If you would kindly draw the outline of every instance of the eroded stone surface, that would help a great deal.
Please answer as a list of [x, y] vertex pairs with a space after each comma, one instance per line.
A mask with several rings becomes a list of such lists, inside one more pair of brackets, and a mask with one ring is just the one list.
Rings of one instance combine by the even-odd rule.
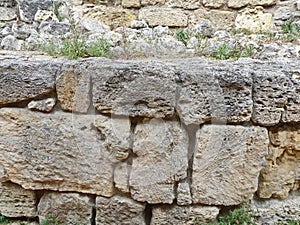
[[192, 185], [191, 188], [194, 203], [214, 205], [238, 205], [245, 201], [245, 198], [251, 199], [257, 189], [259, 173], [262, 167], [263, 162], [268, 150], [268, 146], [269, 140], [266, 128], [256, 127], [230, 126], [214, 125], [205, 125], [196, 133], [196, 144], [193, 165]]
[[114, 179], [115, 187], [120, 191], [125, 193], [129, 193], [130, 192], [129, 187], [129, 173], [130, 175], [129, 169], [129, 165], [127, 165], [127, 162], [121, 162], [115, 167], [114, 174]]
[[16, 11], [13, 9], [2, 7], [0, 7], [0, 21], [7, 21], [14, 20], [17, 16]]
[[187, 173], [188, 161], [187, 157], [188, 143], [188, 137], [186, 132], [180, 126], [178, 122], [174, 121], [165, 121], [158, 119], [153, 119], [149, 121], [146, 120], [142, 123], [137, 125], [134, 136], [133, 152], [137, 155], [133, 160], [130, 178], [130, 191], [133, 198], [139, 201], [146, 201], [149, 203], [166, 203], [171, 204], [175, 198], [174, 189], [174, 183], [187, 177]]
[[92, 217], [92, 212], [94, 205], [91, 197], [77, 193], [64, 193], [50, 192], [43, 195], [38, 205], [38, 215], [40, 223], [46, 220], [53, 225], [57, 220], [59, 224], [90, 224]]
[[201, 2], [198, 0], [188, 0], [184, 1], [178, 0], [168, 0], [166, 3], [167, 6], [176, 8], [177, 6], [177, 8], [192, 9], [196, 9], [200, 7], [201, 6]]
[[6, 173], [6, 179], [18, 184], [27, 189], [43, 189], [65, 191], [72, 191], [109, 196], [113, 195], [113, 171], [112, 164], [109, 159], [109, 153], [103, 145], [103, 142], [100, 137], [95, 128], [93, 115], [74, 115], [61, 112], [57, 112], [53, 114], [36, 113], [22, 109], [7, 109], [5, 108], [0, 110], [0, 160]]
[[48, 99], [36, 100], [31, 101], [28, 105], [28, 109], [41, 111], [44, 112], [50, 112], [52, 110], [56, 103], [56, 99], [54, 98], [46, 98]]
[[288, 197], [290, 191], [300, 189], [300, 126], [298, 125], [292, 126], [294, 127], [285, 126], [278, 128], [272, 128], [269, 132], [270, 139], [272, 144], [269, 148], [269, 153], [265, 167], [262, 171], [260, 176], [260, 180], [258, 193], [259, 197], [264, 198], [269, 198], [273, 197], [280, 198], [284, 198]]
[[32, 218], [36, 216], [36, 197], [34, 191], [30, 190], [26, 190], [21, 187], [18, 185], [8, 182], [1, 183], [0, 181], [0, 215], [2, 215], [8, 217], [27, 217]]
[[98, 197], [96, 199], [96, 224], [124, 224], [141, 225], [145, 225], [144, 212], [146, 206], [142, 203], [140, 203], [129, 198], [120, 196], [114, 196], [110, 198]]
[[192, 225], [196, 223], [196, 222], [201, 223], [205, 223], [210, 222], [216, 219], [217, 215], [219, 214], [219, 210], [217, 207], [203, 206], [196, 205], [188, 206], [179, 206], [174, 205], [170, 206], [154, 206], [152, 212], [152, 216], [151, 225]]
[[192, 204], [192, 200], [190, 188], [190, 184], [186, 181], [181, 181], [178, 183], [177, 192], [177, 204], [180, 205], [188, 205]]
[[276, 0], [228, 0], [228, 6], [234, 8], [240, 8], [245, 6], [249, 4], [249, 5], [258, 6], [268, 6], [276, 4]]
[[46, 0], [42, 1], [38, 0], [29, 0], [31, 1], [25, 0], [18, 0], [18, 6], [20, 15], [20, 19], [25, 22], [33, 22], [35, 14], [39, 9], [42, 10], [47, 10], [53, 6], [53, 4], [52, 0]]

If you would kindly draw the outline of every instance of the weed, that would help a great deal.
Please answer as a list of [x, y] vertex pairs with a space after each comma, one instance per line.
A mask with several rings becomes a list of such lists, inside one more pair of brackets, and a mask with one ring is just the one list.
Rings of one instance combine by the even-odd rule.
[[300, 25], [296, 23], [295, 23], [293, 18], [291, 18], [291, 19], [282, 24], [281, 28], [283, 33], [294, 35], [298, 36], [299, 34], [300, 36]]
[[278, 225], [300, 225], [300, 220], [287, 220], [283, 222], [279, 222]]
[[231, 46], [225, 43], [223, 43], [223, 44], [216, 47], [211, 54], [211, 57], [214, 59], [221, 60], [234, 59], [234, 60], [238, 59], [242, 57], [251, 57], [254, 53], [256, 49], [255, 48], [253, 45], [248, 45], [244, 46], [236, 45]]
[[2, 215], [0, 215], [0, 224], [8, 224], [9, 223], [9, 219]]
[[186, 31], [182, 29], [178, 30], [176, 33], [176, 37], [178, 41], [180, 41], [186, 46], [190, 38], [190, 34]]
[[94, 42], [92, 42], [86, 46], [86, 51], [89, 56], [96, 57], [107, 57], [109, 53], [109, 50], [110, 46], [106, 39], [98, 39]]
[[41, 225], [59, 225], [59, 223], [58, 219], [54, 218], [52, 214], [48, 214], [50, 215], [47, 215], [45, 219], [41, 221]]

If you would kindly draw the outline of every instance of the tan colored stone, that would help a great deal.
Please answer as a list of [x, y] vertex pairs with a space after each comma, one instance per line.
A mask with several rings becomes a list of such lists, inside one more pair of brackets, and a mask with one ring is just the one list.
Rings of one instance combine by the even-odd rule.
[[124, 9], [119, 7], [114, 7], [98, 6], [91, 9], [87, 12], [85, 16], [86, 18], [94, 20], [104, 24], [110, 26], [111, 29], [114, 29], [118, 27], [124, 26], [129, 27], [131, 22], [132, 21], [137, 19], [137, 18], [134, 12], [128, 9]]
[[178, 183], [177, 192], [177, 204], [180, 205], [188, 205], [192, 204], [192, 200], [190, 188], [190, 184], [186, 181], [181, 181]]
[[270, 13], [264, 13], [264, 11], [263, 7], [259, 6], [253, 9], [251, 8], [247, 8], [243, 10], [240, 11], [237, 16], [235, 21], [235, 25], [237, 29], [244, 29], [249, 30], [255, 32], [272, 30], [273, 28], [273, 21], [272, 14]]
[[40, 224], [46, 220], [52, 224], [57, 224], [53, 221], [58, 221], [59, 224], [90, 224], [92, 217], [92, 213], [94, 205], [93, 202], [92, 197], [84, 195], [77, 193], [65, 193], [51, 192], [43, 195], [38, 205], [38, 215]]
[[68, 113], [58, 112], [51, 114], [47, 114], [20, 109], [12, 109], [2, 108], [0, 112], [0, 161], [5, 172], [5, 179], [21, 185], [23, 188], [37, 190], [45, 189], [59, 191], [71, 191], [101, 195], [106, 196], [112, 196], [114, 192], [113, 179], [113, 167], [110, 158], [110, 152], [104, 147], [104, 142], [95, 128], [94, 121], [97, 116], [89, 115], [77, 115]]
[[152, 214], [151, 225], [190, 225], [210, 222], [215, 220], [219, 213], [219, 209], [217, 207], [209, 206], [191, 205], [193, 206], [180, 206], [174, 205], [170, 206], [166, 205], [164, 206], [154, 206], [152, 210]]
[[122, 6], [129, 8], [139, 8], [141, 5], [140, 0], [122, 0]]
[[270, 146], [270, 153], [265, 167], [261, 173], [258, 193], [259, 197], [264, 198], [269, 198], [273, 197], [280, 198], [286, 198], [289, 194], [290, 191], [300, 188], [300, 126], [298, 125], [291, 128], [287, 125], [279, 128], [272, 128], [269, 133], [270, 138], [272, 146]]
[[148, 7], [140, 10], [139, 16], [139, 20], [145, 20], [151, 27], [160, 25], [162, 26], [177, 27], [184, 27], [188, 25], [188, 18], [184, 11], [180, 9], [171, 8], [163, 7], [158, 8], [156, 7]]
[[203, 5], [206, 7], [215, 8], [219, 8], [224, 5], [226, 1], [224, 0], [203, 0]]
[[239, 8], [243, 7], [247, 5], [258, 6], [268, 6], [276, 4], [276, 0], [228, 0], [228, 7], [233, 8]]
[[196, 133], [196, 142], [193, 165], [193, 170], [191, 190], [192, 190], [193, 202], [197, 203], [213, 205], [238, 205], [245, 201], [245, 198], [250, 200], [257, 189], [259, 173], [262, 167], [264, 158], [268, 151], [268, 136], [266, 128], [256, 127], [230, 126], [214, 125], [205, 125]]
[[141, 0], [141, 5], [144, 6], [157, 5], [161, 5], [165, 4], [165, 0]]
[[52, 110], [56, 103], [56, 99], [54, 98], [46, 98], [48, 99], [36, 100], [32, 100], [28, 105], [28, 109], [41, 111], [44, 112], [48, 112], [52, 111]]
[[35, 192], [31, 190], [26, 190], [21, 187], [18, 185], [8, 182], [4, 182], [6, 183], [0, 183], [0, 215], [2, 215], [8, 217], [27, 217], [32, 218], [36, 216], [36, 199]]
[[157, 119], [153, 119], [149, 121], [146, 120], [142, 123], [137, 125], [134, 135], [133, 151], [137, 157], [133, 158], [132, 168], [130, 176], [130, 191], [133, 198], [139, 201], [146, 201], [153, 204], [160, 203], [166, 203], [171, 204], [175, 198], [174, 187], [175, 182], [186, 178], [188, 165], [187, 153], [188, 149], [188, 137], [186, 131], [175, 121], [165, 121]]
[[54, 13], [54, 12], [46, 10], [38, 10], [35, 15], [34, 18], [34, 20], [38, 22], [47, 21], [54, 21], [59, 22], [59, 21], [55, 14]]
[[116, 166], [114, 172], [114, 183], [116, 188], [120, 191], [124, 193], [128, 193], [130, 192], [129, 187], [129, 165], [127, 165], [127, 162], [122, 162]]
[[110, 198], [104, 198], [98, 196], [96, 199], [96, 224], [120, 224], [141, 225], [145, 225], [144, 212], [146, 206], [144, 203], [140, 203], [129, 198], [121, 196], [114, 196]]
[[167, 6], [170, 7], [178, 8], [191, 9], [198, 9], [201, 5], [201, 1], [197, 0], [189, 0], [185, 1], [179, 0], [168, 0], [166, 3]]

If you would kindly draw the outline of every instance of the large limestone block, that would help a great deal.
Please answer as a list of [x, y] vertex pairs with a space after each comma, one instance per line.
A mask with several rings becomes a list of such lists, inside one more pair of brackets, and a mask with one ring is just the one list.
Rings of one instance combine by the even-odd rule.
[[177, 106], [177, 110], [182, 121], [186, 124], [200, 124], [211, 121], [219, 121], [235, 123], [249, 121], [252, 113], [252, 81], [250, 71], [246, 69], [242, 69], [238, 66], [230, 65], [231, 66], [221, 65], [211, 65], [198, 61], [193, 62], [190, 63], [185, 66], [181, 65], [179, 69], [182, 83], [179, 89], [179, 96]]
[[201, 4], [202, 3], [198, 0], [189, 0], [185, 1], [179, 0], [168, 0], [166, 3], [166, 5], [173, 8], [177, 8], [192, 9], [196, 9], [200, 8]]
[[144, 212], [146, 206], [144, 203], [140, 203], [129, 198], [121, 196], [114, 196], [110, 198], [98, 197], [96, 199], [96, 224], [103, 225], [108, 224], [141, 225], [145, 225]]
[[269, 198], [273, 197], [280, 198], [286, 198], [289, 194], [290, 191], [295, 190], [300, 188], [300, 125], [295, 125], [291, 127], [287, 125], [279, 128], [271, 128], [269, 132], [270, 139], [272, 144], [269, 148], [270, 153], [269, 153], [265, 167], [262, 171], [260, 177], [259, 188], [258, 193], [259, 197], [264, 198]]
[[135, 63], [123, 62], [113, 63], [99, 66], [96, 64], [89, 68], [91, 71], [95, 71], [92, 79], [93, 85], [93, 103], [95, 108], [102, 113], [110, 113], [115, 115], [151, 117], [169, 117], [173, 115], [176, 101], [176, 77], [174, 69], [161, 63], [148, 61], [144, 62], [133, 62]]
[[133, 159], [131, 172], [129, 181], [131, 194], [134, 199], [140, 201], [146, 201], [151, 204], [162, 203], [166, 203], [171, 204], [175, 198], [174, 187], [175, 182], [186, 178], [188, 165], [188, 137], [186, 131], [175, 121], [165, 121], [158, 119], [153, 119], [149, 121], [145, 120], [143, 123], [137, 125], [134, 134], [133, 153], [137, 155]]
[[52, 224], [56, 224], [55, 221], [56, 221], [60, 224], [68, 224], [72, 225], [81, 224], [86, 225], [91, 224], [92, 214], [93, 209], [94, 205], [92, 197], [84, 195], [77, 193], [66, 193], [52, 192], [48, 192], [43, 195], [38, 205], [38, 215], [40, 223], [46, 220]]
[[154, 206], [152, 210], [152, 214], [151, 225], [190, 225], [210, 222], [216, 219], [219, 213], [219, 209], [217, 207], [203, 206], [198, 205], [186, 206], [181, 206], [173, 205], [171, 206]]
[[128, 9], [124, 9], [120, 7], [114, 7], [98, 6], [89, 10], [84, 16], [84, 18], [90, 19], [99, 22], [108, 26], [112, 29], [123, 26], [129, 27], [131, 22], [132, 21], [137, 19], [137, 18], [134, 12]]
[[240, 11], [237, 16], [235, 21], [235, 25], [237, 29], [244, 29], [249, 30], [255, 32], [264, 31], [268, 31], [273, 30], [273, 21], [272, 14], [270, 13], [264, 13], [264, 11], [263, 7], [259, 6], [258, 6], [254, 8], [247, 8]]
[[20, 16], [20, 19], [25, 22], [33, 22], [34, 20], [35, 15], [38, 10], [49, 10], [52, 6], [53, 8], [53, 4], [52, 0], [42, 0], [44, 1], [36, 0], [17, 0], [18, 2], [18, 8]]
[[2, 7], [0, 7], [0, 21], [8, 21], [16, 19], [17, 15], [14, 9]]
[[112, 157], [109, 151], [105, 146], [105, 140], [101, 140], [101, 127], [97, 127], [94, 122], [100, 114], [96, 116], [90, 115], [74, 115], [61, 112], [57, 112], [53, 114], [36, 113], [22, 109], [10, 109], [2, 108], [0, 112], [0, 161], [5, 172], [5, 179], [11, 181], [20, 185], [26, 189], [38, 190], [43, 189], [65, 191], [73, 191], [108, 196], [112, 196], [114, 192], [113, 181], [113, 167], [110, 158]]
[[193, 165], [193, 170], [191, 190], [192, 190], [193, 202], [197, 203], [213, 205], [237, 205], [242, 203], [246, 198], [251, 199], [257, 190], [259, 173], [264, 162], [264, 158], [268, 151], [268, 134], [266, 128], [256, 127], [230, 126], [214, 125], [205, 125], [196, 133], [196, 142]]
[[6, 183], [0, 183], [0, 215], [2, 215], [8, 217], [27, 217], [32, 218], [36, 216], [36, 197], [34, 191], [30, 190], [26, 190], [21, 187], [18, 185], [8, 182], [4, 182]]
[[[280, 122], [300, 122], [300, 99], [299, 90], [300, 86], [299, 77], [297, 74], [296, 69], [290, 68], [283, 69], [281, 68], [275, 68], [273, 69], [259, 69], [254, 72], [253, 81], [253, 111], [252, 120], [256, 123], [266, 126], [271, 126], [279, 123]], [[286, 64], [282, 64], [281, 66], [286, 67]]]
[[276, 4], [276, 0], [228, 0], [228, 7], [233, 8], [240, 8], [245, 6], [249, 4], [249, 5], [256, 6], [268, 6]]
[[10, 103], [19, 102], [25, 100], [29, 100], [35, 97], [54, 91], [55, 85], [55, 79], [56, 75], [59, 71], [59, 69], [61, 62], [53, 60], [46, 59], [31, 61], [13, 59], [7, 60], [0, 60], [0, 105]]
[[181, 9], [172, 8], [164, 7], [156, 8], [158, 7], [145, 7], [147, 8], [142, 8], [139, 13], [139, 20], [145, 20], [151, 27], [161, 25], [161, 26], [178, 27], [184, 27], [188, 25], [188, 18], [184, 11]]

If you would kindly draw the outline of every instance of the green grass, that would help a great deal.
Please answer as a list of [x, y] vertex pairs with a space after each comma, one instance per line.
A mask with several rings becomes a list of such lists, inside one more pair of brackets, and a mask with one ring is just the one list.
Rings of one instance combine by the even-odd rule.
[[6, 217], [2, 215], [0, 215], [0, 223], [1, 225], [4, 224], [8, 224], [9, 223], [9, 219]]
[[176, 32], [176, 36], [177, 40], [181, 42], [186, 46], [190, 38], [191, 38], [189, 33], [186, 31], [182, 29], [181, 29]]
[[210, 54], [211, 58], [218, 60], [224, 60], [231, 59], [236, 60], [242, 57], [252, 57], [255, 51], [255, 47], [252, 45], [241, 46], [237, 45], [231, 46], [225, 43], [223, 44], [218, 46], [214, 48], [212, 53], [211, 56]]

